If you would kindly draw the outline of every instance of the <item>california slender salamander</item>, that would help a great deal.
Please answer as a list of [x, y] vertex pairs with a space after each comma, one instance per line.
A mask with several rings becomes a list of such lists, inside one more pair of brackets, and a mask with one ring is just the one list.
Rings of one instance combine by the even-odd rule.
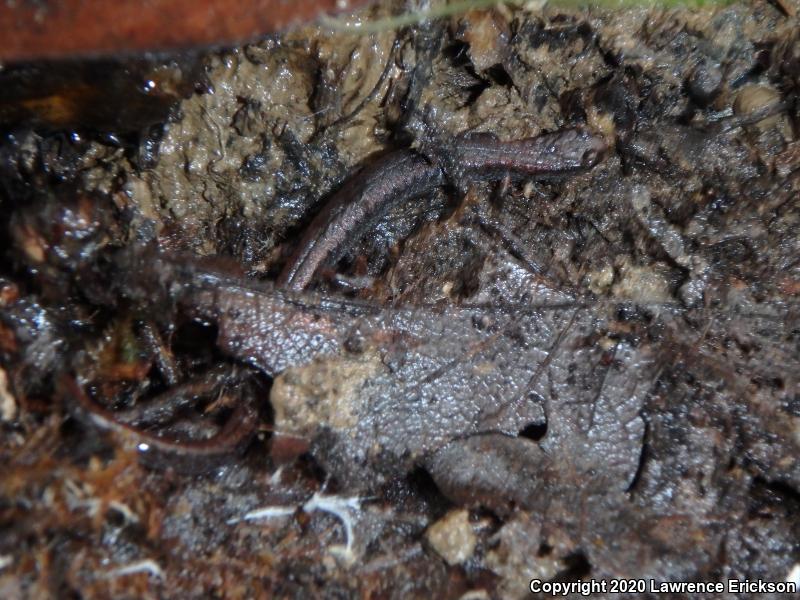
[[335, 261], [350, 242], [354, 241], [378, 218], [392, 206], [427, 193], [449, 180], [454, 184], [462, 180], [482, 180], [499, 179], [506, 175], [537, 177], [587, 170], [597, 164], [607, 147], [603, 139], [582, 129], [571, 129], [513, 141], [501, 141], [489, 134], [460, 136], [435, 154], [442, 160], [430, 160], [410, 150], [400, 150], [387, 154], [352, 177], [330, 200], [307, 228], [297, 249], [284, 268], [278, 279], [278, 285], [294, 291], [304, 290], [322, 264]]
[[258, 413], [249, 402], [240, 401], [227, 421], [217, 434], [210, 438], [190, 441], [176, 441], [161, 437], [135, 426], [120, 421], [114, 413], [91, 399], [74, 378], [64, 377], [60, 383], [60, 388], [68, 401], [71, 409], [79, 419], [105, 430], [111, 431], [135, 445], [142, 460], [154, 466], [168, 466], [182, 472], [193, 473], [205, 471], [223, 461], [231, 454], [244, 449], [256, 433], [258, 426]]
[[284, 268], [278, 279], [278, 285], [293, 290], [302, 290], [309, 284], [318, 268], [325, 263], [338, 257], [334, 255], [349, 241], [354, 241], [369, 225], [372, 221], [394, 204], [422, 195], [444, 183], [442, 168], [429, 162], [419, 154], [408, 150], [399, 150], [386, 155], [363, 169], [354, 177], [350, 178], [322, 209], [306, 229], [296, 251]]

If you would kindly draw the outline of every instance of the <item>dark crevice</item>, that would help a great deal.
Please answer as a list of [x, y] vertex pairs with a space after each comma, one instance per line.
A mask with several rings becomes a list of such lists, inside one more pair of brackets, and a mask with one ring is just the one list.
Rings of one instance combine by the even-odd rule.
[[547, 422], [544, 421], [540, 423], [531, 423], [526, 426], [519, 432], [518, 436], [537, 442], [541, 441], [547, 433]]
[[651, 451], [649, 443], [650, 429], [650, 424], [645, 420], [645, 430], [643, 436], [643, 440], [637, 468], [633, 478], [626, 492], [631, 493], [635, 491], [644, 473], [646, 464], [649, 460]]
[[553, 581], [563, 582], [572, 581], [585, 578], [591, 574], [591, 564], [583, 551], [579, 550], [566, 556], [562, 561], [566, 567], [554, 577]]

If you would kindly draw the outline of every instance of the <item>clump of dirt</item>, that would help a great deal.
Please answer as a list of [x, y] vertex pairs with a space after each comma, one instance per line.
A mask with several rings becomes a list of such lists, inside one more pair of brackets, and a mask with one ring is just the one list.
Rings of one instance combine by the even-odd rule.
[[[0, 151], [0, 251], [0, 427], [0, 596], [11, 597], [371, 596], [522, 597], [531, 578], [554, 581], [645, 577], [660, 581], [797, 580], [800, 569], [800, 259], [800, 99], [800, 29], [791, 5], [762, 3], [701, 10], [641, 8], [618, 11], [497, 7], [374, 34], [337, 33], [317, 25], [189, 60], [170, 58], [171, 106], [149, 107], [122, 136], [107, 123], [21, 121], [7, 128]], [[342, 184], [383, 154], [402, 148], [445, 163], [449, 140], [466, 133], [512, 140], [575, 127], [602, 137], [609, 149], [594, 168], [549, 177], [452, 179], [419, 198], [392, 206], [341, 247], [307, 292], [288, 293], [272, 284], [312, 219]], [[399, 8], [375, 5], [367, 14], [377, 18]]]

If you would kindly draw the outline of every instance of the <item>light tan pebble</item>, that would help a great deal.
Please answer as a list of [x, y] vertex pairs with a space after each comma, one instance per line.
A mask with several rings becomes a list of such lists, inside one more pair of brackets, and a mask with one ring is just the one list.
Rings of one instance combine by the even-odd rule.
[[11, 421], [15, 419], [17, 415], [17, 404], [15, 399], [8, 389], [8, 381], [6, 373], [1, 367], [0, 369], [0, 419], [4, 421]]
[[510, 38], [509, 22], [498, 12], [491, 10], [487, 11], [470, 11], [461, 18], [461, 29], [456, 36], [469, 45], [469, 53], [473, 64], [478, 72], [482, 72], [504, 61], [508, 53], [508, 42]]
[[774, 112], [774, 114], [768, 115], [754, 124], [759, 130], [764, 131], [774, 126], [782, 124], [783, 118], [782, 111], [777, 110], [781, 99], [781, 94], [771, 86], [763, 85], [748, 85], [739, 91], [734, 101], [733, 107], [736, 115], [742, 117], [757, 117], [760, 112]]
[[482, 589], [478, 589], [476, 590], [471, 590], [463, 594], [458, 600], [489, 600], [490, 596], [486, 590]]
[[429, 528], [426, 533], [426, 538], [431, 547], [451, 566], [462, 563], [473, 554], [476, 544], [476, 537], [469, 521], [469, 512], [463, 508], [449, 512]]

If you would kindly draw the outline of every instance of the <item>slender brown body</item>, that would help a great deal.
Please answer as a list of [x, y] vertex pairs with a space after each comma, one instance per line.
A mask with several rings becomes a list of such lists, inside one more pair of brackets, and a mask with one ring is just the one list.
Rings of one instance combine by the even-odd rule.
[[478, 134], [457, 137], [453, 144], [453, 155], [457, 161], [456, 174], [470, 178], [489, 179], [499, 174], [503, 175], [508, 174], [533, 177], [568, 173], [586, 170], [597, 164], [607, 147], [603, 139], [582, 129], [569, 129], [514, 141], [501, 141], [490, 134]]
[[386, 155], [362, 170], [348, 181], [328, 202], [307, 228], [297, 249], [278, 278], [278, 285], [294, 290], [301, 290], [306, 287], [319, 267], [324, 263], [337, 258], [336, 254], [349, 242], [355, 240], [373, 220], [394, 204], [419, 196], [443, 184], [444, 177], [441, 169], [416, 153], [406, 150], [399, 150]]
[[349, 243], [353, 242], [381, 215], [396, 204], [428, 193], [448, 180], [456, 185], [461, 179], [482, 180], [502, 178], [506, 174], [531, 177], [554, 175], [589, 169], [598, 162], [606, 148], [605, 141], [579, 128], [519, 140], [503, 142], [488, 134], [460, 136], [440, 152], [441, 160], [433, 162], [410, 150], [400, 150], [386, 155], [354, 176], [331, 199], [307, 228], [300, 243], [278, 278], [278, 285], [297, 291], [304, 289], [322, 265], [338, 258]]

